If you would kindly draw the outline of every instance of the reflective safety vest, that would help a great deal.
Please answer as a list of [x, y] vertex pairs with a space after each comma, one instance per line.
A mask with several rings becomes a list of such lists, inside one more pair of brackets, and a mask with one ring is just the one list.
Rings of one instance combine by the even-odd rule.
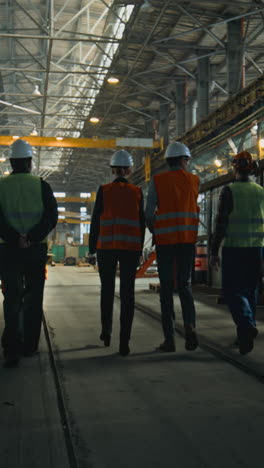
[[21, 234], [25, 234], [29, 232], [31, 228], [39, 222], [43, 212], [43, 208], [41, 184], [41, 179], [28, 173], [19, 173], [5, 177], [0, 180], [0, 206], [7, 221], [15, 230]]
[[199, 185], [199, 177], [181, 169], [180, 170], [168, 171], [154, 176], [154, 182], [157, 194], [157, 203], [158, 207], [155, 216], [154, 227], [155, 241], [156, 245], [164, 245], [180, 243], [195, 243], [197, 239], [197, 235], [199, 218], [199, 208], [197, 204]]
[[264, 189], [259, 185], [253, 182], [236, 182], [230, 185], [233, 199], [233, 209], [229, 216], [229, 220], [226, 234], [224, 242], [224, 246], [229, 247], [264, 247]]
[[140, 188], [124, 182], [115, 182], [102, 186], [103, 196], [103, 212], [100, 217], [100, 229], [96, 249], [120, 249], [136, 251], [141, 251], [142, 247], [142, 239], [139, 214], [142, 195]]

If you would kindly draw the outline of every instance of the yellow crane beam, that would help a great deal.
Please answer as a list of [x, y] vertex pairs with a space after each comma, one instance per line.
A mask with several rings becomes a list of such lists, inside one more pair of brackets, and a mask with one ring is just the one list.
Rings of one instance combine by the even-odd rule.
[[[97, 148], [114, 149], [124, 147], [143, 149], [152, 149], [160, 147], [160, 141], [155, 141], [149, 138], [127, 138], [105, 139], [100, 139], [96, 137], [92, 138], [72, 138], [66, 137], [59, 140], [55, 137], [29, 136], [25, 136], [20, 139], [26, 140], [31, 145], [37, 147], [45, 147], [68, 148]], [[0, 135], [0, 145], [9, 146], [16, 140], [11, 135]]]
[[79, 203], [84, 204], [88, 202], [94, 202], [96, 198], [96, 192], [91, 192], [91, 196], [89, 198], [75, 197], [68, 196], [64, 197], [56, 197], [57, 202], [60, 203]]

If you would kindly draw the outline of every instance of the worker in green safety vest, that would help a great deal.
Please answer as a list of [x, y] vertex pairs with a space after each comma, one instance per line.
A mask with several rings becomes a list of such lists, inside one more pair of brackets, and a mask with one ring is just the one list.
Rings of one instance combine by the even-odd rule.
[[256, 326], [256, 306], [259, 280], [261, 272], [262, 256], [264, 244], [264, 188], [252, 181], [250, 175], [256, 166], [250, 153], [246, 151], [242, 151], [235, 156], [232, 163], [235, 176], [234, 183], [223, 188], [220, 194], [218, 210], [215, 221], [215, 228], [212, 238], [210, 250], [210, 263], [212, 267], [217, 269], [220, 265], [220, 260], [218, 254], [219, 245], [224, 239], [222, 253], [222, 285], [224, 297], [236, 325], [239, 350], [242, 355], [249, 353], [254, 348], [254, 340], [258, 333]]
[[30, 356], [37, 352], [40, 335], [42, 318], [42, 308], [45, 274], [45, 267], [47, 255], [47, 243], [46, 238], [48, 234], [56, 225], [58, 216], [57, 203], [50, 185], [39, 177], [31, 175], [32, 157], [32, 148], [26, 141], [19, 139], [11, 145], [10, 163], [12, 168], [12, 173], [0, 179], [0, 249], [2, 261], [1, 270], [2, 283], [4, 288], [4, 312], [5, 326], [2, 338], [2, 344], [5, 361], [4, 367], [16, 367], [21, 355]]

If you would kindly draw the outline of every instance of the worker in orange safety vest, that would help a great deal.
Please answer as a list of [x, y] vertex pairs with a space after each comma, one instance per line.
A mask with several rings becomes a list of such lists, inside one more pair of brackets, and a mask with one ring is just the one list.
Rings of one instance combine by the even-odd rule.
[[101, 283], [101, 323], [102, 329], [100, 337], [105, 346], [109, 346], [111, 340], [116, 271], [118, 261], [120, 270], [120, 298], [121, 302], [120, 325], [120, 337], [119, 354], [126, 357], [130, 352], [129, 343], [134, 313], [134, 291], [136, 271], [142, 251], [145, 232], [145, 225], [142, 192], [140, 188], [128, 183], [127, 179], [130, 174], [133, 163], [133, 157], [125, 150], [118, 150], [113, 154], [110, 164], [115, 180], [111, 183], [100, 186], [97, 195], [91, 222], [89, 242], [90, 263], [95, 264], [94, 254], [97, 253], [97, 259]]
[[189, 148], [180, 142], [174, 142], [169, 145], [165, 153], [165, 157], [169, 167], [168, 171], [155, 175], [152, 179], [150, 184], [145, 213], [147, 227], [154, 234], [160, 283], [160, 296], [162, 324], [165, 341], [158, 347], [158, 351], [171, 352], [175, 351], [174, 312], [173, 296], [174, 288], [174, 267], [176, 266], [177, 285], [182, 311], [185, 330], [185, 350], [193, 350], [197, 348], [198, 342], [195, 330], [195, 310], [191, 286], [191, 279], [194, 260], [199, 218], [199, 209], [197, 202], [199, 187], [199, 176], [187, 172], [187, 166], [191, 156]]

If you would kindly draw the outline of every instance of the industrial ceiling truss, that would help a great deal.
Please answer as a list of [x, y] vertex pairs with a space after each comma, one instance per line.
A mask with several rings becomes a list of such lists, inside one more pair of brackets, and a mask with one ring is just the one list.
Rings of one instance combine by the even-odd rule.
[[[122, 137], [165, 139], [179, 138], [194, 126], [222, 106], [230, 98], [262, 76], [264, 69], [264, 1], [226, 0], [201, 1], [194, 0], [2, 0], [0, 12], [0, 135], [73, 138], [95, 138], [108, 139]], [[99, 184], [109, 180], [108, 160], [113, 150], [105, 148], [59, 148], [35, 147], [35, 170], [52, 184], [54, 190], [72, 192], [96, 190]], [[145, 150], [133, 149], [136, 164], [141, 165]], [[118, 78], [119, 84], [110, 84], [107, 80], [111, 76]], [[2, 174], [8, 168], [3, 161], [0, 166]], [[97, 124], [89, 122], [92, 116], [100, 119]], [[7, 156], [7, 146], [2, 146], [2, 156]]]

